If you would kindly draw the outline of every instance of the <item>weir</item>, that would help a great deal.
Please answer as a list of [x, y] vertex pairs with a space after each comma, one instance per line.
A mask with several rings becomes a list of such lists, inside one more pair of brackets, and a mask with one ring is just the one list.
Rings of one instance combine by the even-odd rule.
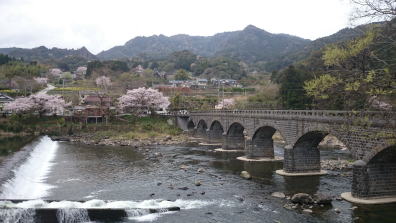
[[[171, 212], [176, 211], [180, 211], [180, 207], [173, 206], [169, 207], [153, 208], [125, 208], [107, 207], [115, 203], [122, 204], [122, 201], [105, 201], [95, 200], [83, 202], [84, 201], [53, 201], [31, 200], [2, 200], [0, 203], [0, 219], [6, 222], [37, 222], [41, 223], [64, 222], [78, 222], [101, 221], [121, 221], [129, 217], [137, 217], [151, 214]], [[126, 200], [124, 204], [129, 203]]]
[[52, 186], [45, 183], [44, 182], [51, 168], [53, 159], [54, 159], [58, 146], [58, 142], [52, 141], [47, 135], [38, 140], [37, 144], [33, 144], [34, 147], [32, 151], [28, 156], [23, 164], [13, 170], [14, 174], [13, 178], [9, 179], [2, 185], [0, 198], [5, 199], [35, 199], [43, 197], [47, 195]]

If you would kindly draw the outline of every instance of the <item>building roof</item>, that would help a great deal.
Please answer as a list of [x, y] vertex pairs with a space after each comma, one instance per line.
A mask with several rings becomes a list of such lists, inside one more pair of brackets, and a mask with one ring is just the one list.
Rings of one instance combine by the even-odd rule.
[[86, 102], [96, 102], [100, 103], [101, 101], [104, 102], [111, 102], [111, 97], [105, 96], [101, 97], [94, 95], [89, 95], [85, 97], [84, 100]]
[[11, 97], [5, 94], [1, 93], [0, 94], [0, 102], [6, 102], [13, 101], [15, 100]]

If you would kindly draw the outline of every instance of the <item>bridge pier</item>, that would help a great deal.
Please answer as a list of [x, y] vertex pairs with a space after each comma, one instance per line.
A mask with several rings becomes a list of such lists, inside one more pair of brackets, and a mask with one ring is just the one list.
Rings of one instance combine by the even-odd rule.
[[325, 171], [321, 170], [320, 163], [320, 153], [317, 147], [311, 148], [313, 147], [299, 146], [293, 148], [290, 146], [286, 146], [284, 150], [284, 161], [283, 170], [277, 170], [276, 173], [280, 175], [287, 176], [305, 176], [324, 175], [328, 173]]
[[245, 149], [245, 140], [244, 136], [238, 136], [224, 135], [223, 138], [222, 150], [233, 150], [244, 151]]
[[209, 143], [221, 144], [223, 141], [223, 135], [224, 131], [221, 125], [219, 124], [216, 124], [212, 125], [210, 129], [209, 129], [207, 134]]
[[238, 160], [249, 162], [271, 162], [282, 161], [283, 159], [279, 157], [275, 157], [274, 154], [273, 139], [271, 138], [266, 138], [264, 139], [258, 139], [254, 140], [246, 139], [246, 141], [245, 156], [237, 157]]
[[353, 169], [352, 192], [344, 193], [341, 196], [346, 200], [354, 203], [367, 204], [373, 204], [396, 203], [396, 145], [379, 153], [371, 160], [367, 163], [362, 160], [355, 161], [353, 165]]
[[258, 161], [262, 162], [270, 162], [283, 160], [280, 157], [275, 158], [274, 153], [274, 144], [272, 138], [276, 131], [276, 129], [272, 127], [268, 126], [264, 126], [257, 129], [255, 133], [251, 139], [247, 139], [246, 148], [246, 156], [236, 158], [243, 161], [258, 162]]

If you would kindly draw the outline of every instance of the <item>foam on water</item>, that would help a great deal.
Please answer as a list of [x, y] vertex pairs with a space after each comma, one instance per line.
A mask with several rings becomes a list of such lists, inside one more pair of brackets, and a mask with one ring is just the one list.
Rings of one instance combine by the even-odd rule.
[[0, 209], [0, 222], [11, 223], [19, 222], [24, 223], [34, 223], [34, 219], [35, 213], [34, 209]]
[[[72, 219], [80, 219], [82, 221], [89, 221], [87, 209], [124, 209], [126, 212], [129, 219], [141, 222], [144, 221], [153, 221], [155, 220], [164, 214], [170, 214], [175, 212], [167, 210], [167, 208], [178, 207], [183, 210], [203, 208], [203, 207], [213, 205], [224, 205], [224, 203], [230, 204], [224, 200], [216, 201], [194, 200], [185, 200], [179, 199], [174, 201], [170, 201], [159, 199], [155, 199], [139, 201], [107, 201], [95, 199], [83, 202], [71, 201], [57, 201], [49, 202], [41, 200], [31, 200], [22, 202], [0, 201], [0, 208], [11, 210], [16, 209], [27, 210], [31, 210], [45, 208], [51, 208], [58, 209], [57, 217], [64, 220], [61, 222], [71, 222]], [[149, 209], [156, 209], [160, 213], [150, 213]]]
[[35, 147], [25, 162], [20, 166], [14, 170], [14, 177], [2, 185], [2, 192], [0, 195], [1, 198], [8, 199], [36, 199], [48, 196], [48, 192], [53, 186], [43, 183], [53, 164], [52, 161], [54, 158], [58, 147], [58, 143], [46, 136], [41, 138], [39, 143]]
[[88, 215], [88, 211], [85, 209], [81, 209], [70, 208], [66, 209], [58, 209], [57, 212], [57, 218], [59, 223], [72, 223], [89, 222], [90, 220]]
[[92, 209], [96, 208], [103, 209], [158, 209], [174, 207], [180, 207], [180, 209], [195, 209], [200, 208], [211, 205], [222, 205], [228, 206], [234, 203], [224, 200], [216, 201], [194, 200], [184, 200], [180, 199], [173, 201], [164, 200], [160, 199], [154, 199], [139, 201], [108, 201], [100, 200], [96, 199], [83, 202], [73, 201], [57, 201], [49, 202], [45, 201], [38, 199], [40, 200], [31, 200], [20, 202], [15, 203], [10, 201], [0, 201], [0, 208], [21, 208], [25, 209], [32, 208], [55, 208], [57, 209], [74, 208]]

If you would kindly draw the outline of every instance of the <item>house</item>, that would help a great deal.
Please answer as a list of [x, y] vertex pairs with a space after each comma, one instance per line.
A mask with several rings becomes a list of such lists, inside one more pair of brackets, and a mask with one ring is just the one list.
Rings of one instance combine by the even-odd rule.
[[103, 95], [91, 93], [83, 95], [80, 99], [80, 105], [73, 107], [73, 118], [86, 123], [94, 123], [107, 122], [110, 111], [116, 109], [113, 107], [111, 107], [112, 101], [111, 97]]
[[105, 107], [93, 105], [87, 105], [85, 106], [77, 106], [73, 107], [73, 118], [86, 123], [94, 123], [107, 122], [110, 111], [109, 107]]
[[237, 80], [231, 79], [218, 79], [212, 78], [210, 81], [213, 86], [226, 86], [237, 87], [241, 87], [241, 85], [239, 84]]
[[197, 79], [196, 82], [199, 88], [206, 88], [207, 84], [208, 84], [208, 80], [206, 79]]
[[15, 100], [11, 97], [5, 94], [1, 93], [0, 94], [0, 111], [4, 110], [3, 109], [4, 104], [10, 102]]
[[103, 95], [98, 95], [99, 94], [95, 95], [86, 95], [82, 96], [80, 103], [83, 105], [100, 106], [110, 107], [111, 105], [112, 100], [111, 97]]
[[180, 80], [170, 80], [169, 83], [171, 86], [176, 87], [181, 87], [185, 82], [186, 81]]

